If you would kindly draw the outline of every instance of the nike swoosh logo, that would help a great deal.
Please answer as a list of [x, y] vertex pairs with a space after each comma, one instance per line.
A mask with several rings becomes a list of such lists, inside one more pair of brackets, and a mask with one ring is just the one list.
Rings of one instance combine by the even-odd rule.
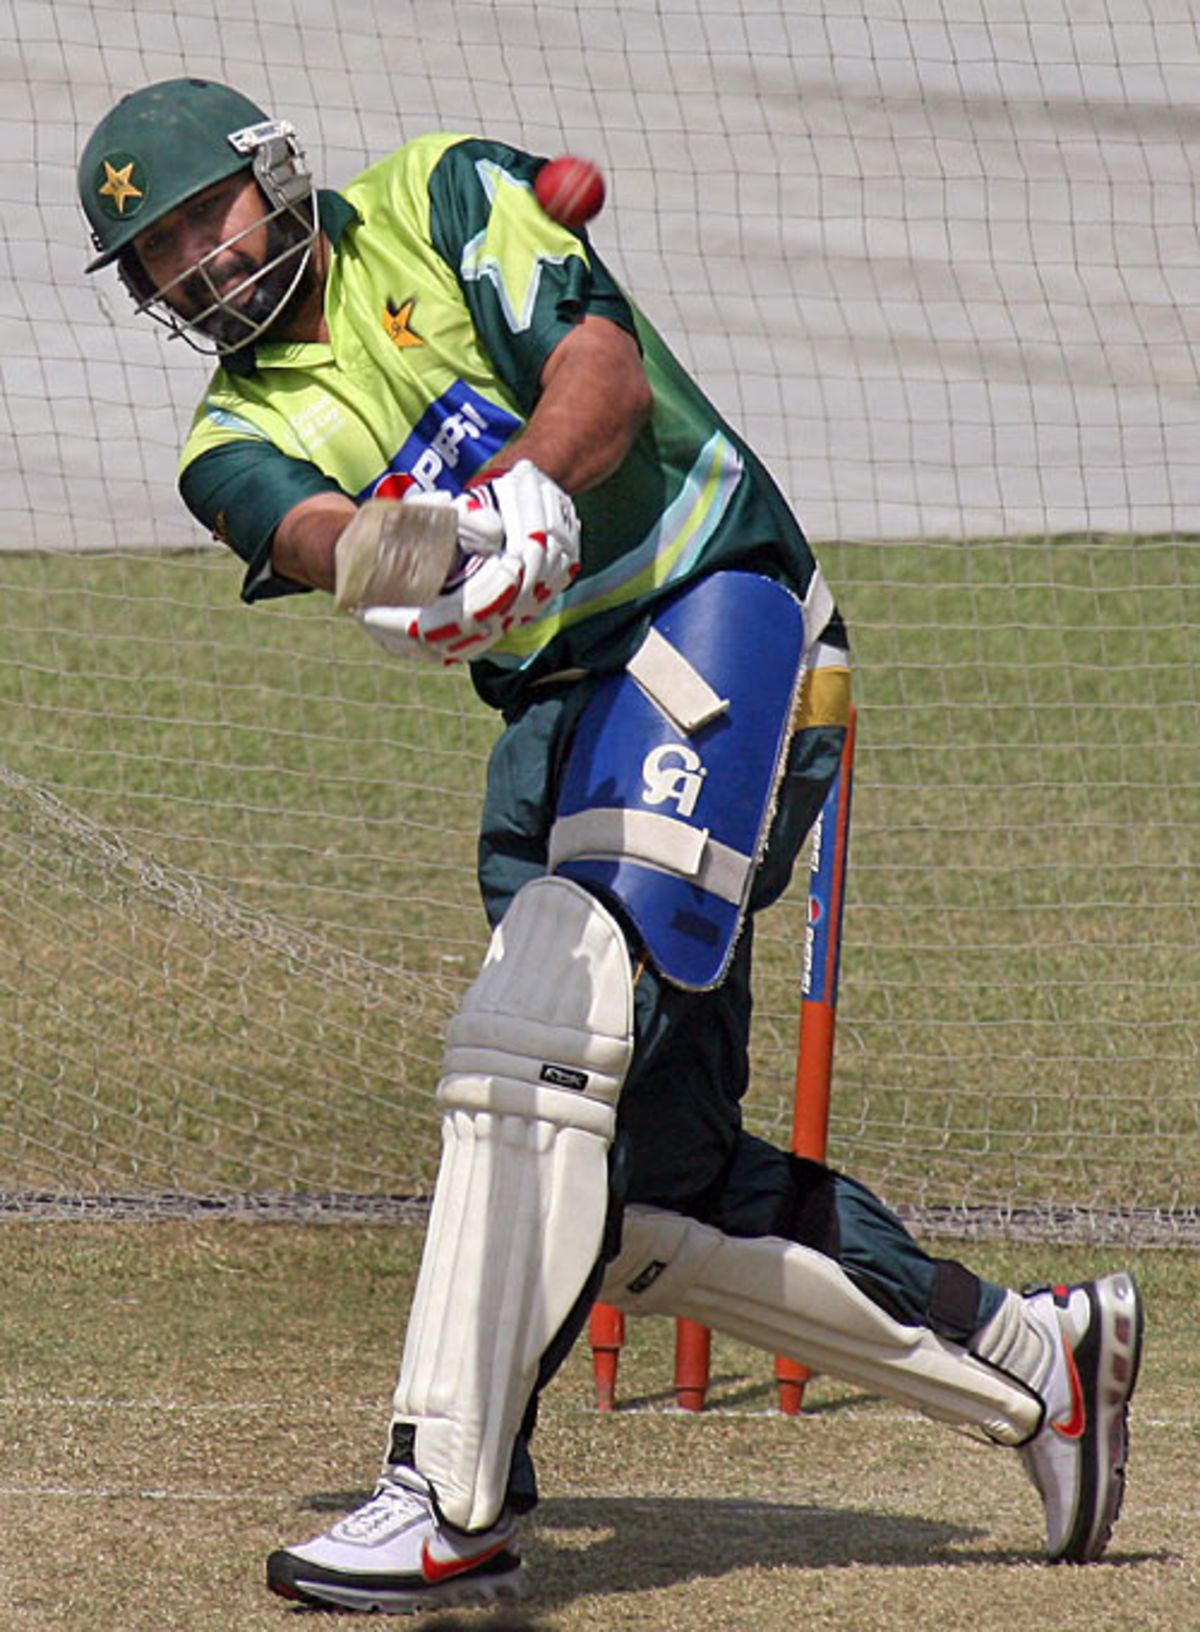
[[423, 1545], [421, 1565], [422, 1575], [427, 1584], [436, 1584], [475, 1568], [503, 1552], [508, 1543], [507, 1537], [470, 1556], [439, 1560], [433, 1556], [428, 1541]]
[[1054, 1421], [1050, 1425], [1054, 1432], [1067, 1441], [1081, 1439], [1087, 1427], [1087, 1415], [1083, 1392], [1072, 1350], [1068, 1342], [1064, 1338], [1064, 1351], [1070, 1383], [1072, 1400], [1071, 1415], [1064, 1421]]

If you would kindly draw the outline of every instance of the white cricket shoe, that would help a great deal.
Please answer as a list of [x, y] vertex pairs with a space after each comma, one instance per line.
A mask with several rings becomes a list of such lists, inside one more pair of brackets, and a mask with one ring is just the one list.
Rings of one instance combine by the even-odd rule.
[[1144, 1321], [1140, 1292], [1132, 1273], [1116, 1273], [1079, 1285], [1030, 1288], [1026, 1295], [1029, 1310], [1055, 1339], [1055, 1357], [1041, 1391], [1047, 1407], [1043, 1428], [1018, 1452], [1044, 1503], [1047, 1527], [1046, 1556], [1052, 1561], [1083, 1563], [1099, 1558], [1107, 1544], [1123, 1500], [1128, 1441], [1128, 1407], [1138, 1376]]
[[512, 1518], [506, 1515], [486, 1532], [468, 1533], [456, 1530], [438, 1519], [427, 1483], [414, 1470], [392, 1468], [380, 1481], [372, 1498], [312, 1542], [273, 1552], [267, 1560], [267, 1588], [283, 1598], [313, 1606], [370, 1612], [406, 1613], [450, 1607], [483, 1606], [519, 1599], [527, 1589]]

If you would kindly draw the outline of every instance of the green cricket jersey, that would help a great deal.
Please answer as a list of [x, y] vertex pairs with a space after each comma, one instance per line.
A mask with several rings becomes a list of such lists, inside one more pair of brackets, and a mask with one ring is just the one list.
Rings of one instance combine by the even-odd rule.
[[501, 708], [517, 702], [532, 680], [563, 669], [607, 667], [623, 659], [651, 604], [686, 581], [715, 567], [749, 563], [783, 578], [803, 595], [815, 565], [796, 521], [761, 464], [707, 401], [597, 258], [587, 239], [552, 222], [536, 203], [531, 184], [542, 161], [496, 142], [440, 133], [420, 138], [368, 169], [341, 193], [321, 192], [321, 221], [334, 246], [325, 294], [329, 344], [264, 342], [224, 360], [197, 411], [181, 460], [180, 491], [195, 516], [247, 562], [243, 594], [247, 601], [301, 589], [272, 571], [269, 552], [277, 523], [297, 502], [326, 490], [356, 498], [400, 495], [413, 486], [459, 492], [525, 422], [537, 402], [540, 374], [548, 355], [586, 313], [607, 318], [637, 336], [653, 394], [653, 413], [621, 467], [606, 482], [575, 498], [582, 525], [583, 565], [578, 579], [532, 624], [513, 631], [470, 666], [479, 692]]

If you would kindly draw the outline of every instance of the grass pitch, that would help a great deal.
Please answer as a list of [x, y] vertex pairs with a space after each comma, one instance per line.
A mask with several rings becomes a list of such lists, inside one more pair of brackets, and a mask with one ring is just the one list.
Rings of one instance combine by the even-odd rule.
[[[438, 1140], [430, 1099], [444, 1022], [483, 945], [472, 865], [482, 763], [496, 726], [459, 688], [390, 662], [316, 605], [238, 610], [230, 562], [209, 557], [64, 558], [38, 554], [0, 565], [0, 1197], [388, 1196], [429, 1188]], [[833, 545], [820, 553], [856, 636], [861, 729], [830, 1156], [901, 1205], [1048, 1205], [1195, 1217], [1200, 1136], [1195, 1080], [1200, 933], [1193, 840], [1200, 820], [1200, 713], [1194, 656], [1200, 596], [1194, 540], [1084, 539]], [[799, 1422], [775, 1415], [767, 1359], [717, 1341], [712, 1409], [697, 1419], [672, 1409], [669, 1323], [633, 1327], [615, 1415], [594, 1412], [587, 1349], [578, 1349], [545, 1398], [538, 1448], [545, 1501], [525, 1530], [534, 1596], [523, 1616], [424, 1617], [421, 1630], [796, 1632], [1198, 1630], [1197, 1411], [1193, 1382], [1200, 1267], [1182, 1252], [1136, 1258], [1151, 1312], [1126, 1511], [1107, 1563], [1081, 1571], [1040, 1565], [1040, 1508], [1014, 1457], [819, 1380]], [[193, 1220], [91, 1225], [15, 1222], [0, 1230], [0, 1629], [9, 1632], [252, 1632], [310, 1624], [261, 1588], [264, 1554], [322, 1529], [369, 1488], [378, 1460], [417, 1256], [414, 1230], [376, 1225], [302, 1226]], [[762, 922], [751, 1126], [782, 1143], [790, 1123], [800, 936], [786, 904]], [[1117, 1255], [968, 1248], [961, 1255], [1006, 1282], [1096, 1273]]]
[[[389, 660], [317, 597], [247, 610], [236, 605], [237, 566], [221, 555], [5, 558], [0, 564], [0, 1057], [0, 1193], [427, 1192], [439, 1145], [430, 1099], [445, 1021], [486, 940], [473, 874], [483, 764], [498, 722], [473, 699], [467, 677]], [[860, 724], [830, 1156], [899, 1202], [936, 1207], [1066, 1206], [1179, 1213], [1197, 1208], [1200, 915], [1194, 837], [1200, 826], [1200, 709], [1194, 656], [1200, 617], [1200, 551], [1185, 537], [834, 543], [819, 552], [854, 633]], [[802, 884], [758, 923], [751, 1127], [779, 1144], [789, 1138], [804, 905]]]
[[[524, 1528], [533, 1595], [520, 1614], [441, 1614], [407, 1621], [421, 1632], [693, 1632], [793, 1632], [796, 1627], [874, 1632], [1010, 1632], [1014, 1625], [1091, 1632], [1097, 1625], [1148, 1632], [1194, 1632], [1200, 1624], [1200, 1551], [1195, 1526], [1200, 1420], [1193, 1377], [1200, 1311], [1200, 1267], [1193, 1256], [1158, 1251], [1132, 1259], [1148, 1301], [1148, 1350], [1135, 1406], [1129, 1496], [1106, 1562], [1080, 1570], [1039, 1564], [1040, 1507], [1015, 1458], [821, 1378], [811, 1384], [801, 1419], [778, 1416], [766, 1357], [717, 1337], [710, 1409], [698, 1417], [673, 1409], [669, 1322], [632, 1323], [614, 1415], [594, 1411], [587, 1344], [580, 1344], [545, 1396], [538, 1446], [544, 1502]], [[177, 1222], [141, 1225], [13, 1224], [0, 1231], [0, 1351], [6, 1357], [0, 1411], [0, 1624], [9, 1632], [279, 1632], [321, 1621], [270, 1598], [261, 1585], [266, 1552], [316, 1533], [367, 1491], [377, 1464], [420, 1240], [416, 1228]], [[1092, 1274], [1112, 1264], [1112, 1253], [972, 1248], [962, 1252], [981, 1271], [1006, 1281]]]

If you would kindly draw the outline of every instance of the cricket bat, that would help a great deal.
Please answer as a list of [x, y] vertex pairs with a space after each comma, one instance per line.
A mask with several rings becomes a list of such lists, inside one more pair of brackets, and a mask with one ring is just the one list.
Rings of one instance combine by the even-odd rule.
[[367, 499], [338, 538], [335, 550], [335, 607], [340, 611], [357, 611], [376, 606], [426, 606], [436, 599], [452, 570], [457, 552], [458, 515], [449, 505], [431, 505], [388, 499]]

